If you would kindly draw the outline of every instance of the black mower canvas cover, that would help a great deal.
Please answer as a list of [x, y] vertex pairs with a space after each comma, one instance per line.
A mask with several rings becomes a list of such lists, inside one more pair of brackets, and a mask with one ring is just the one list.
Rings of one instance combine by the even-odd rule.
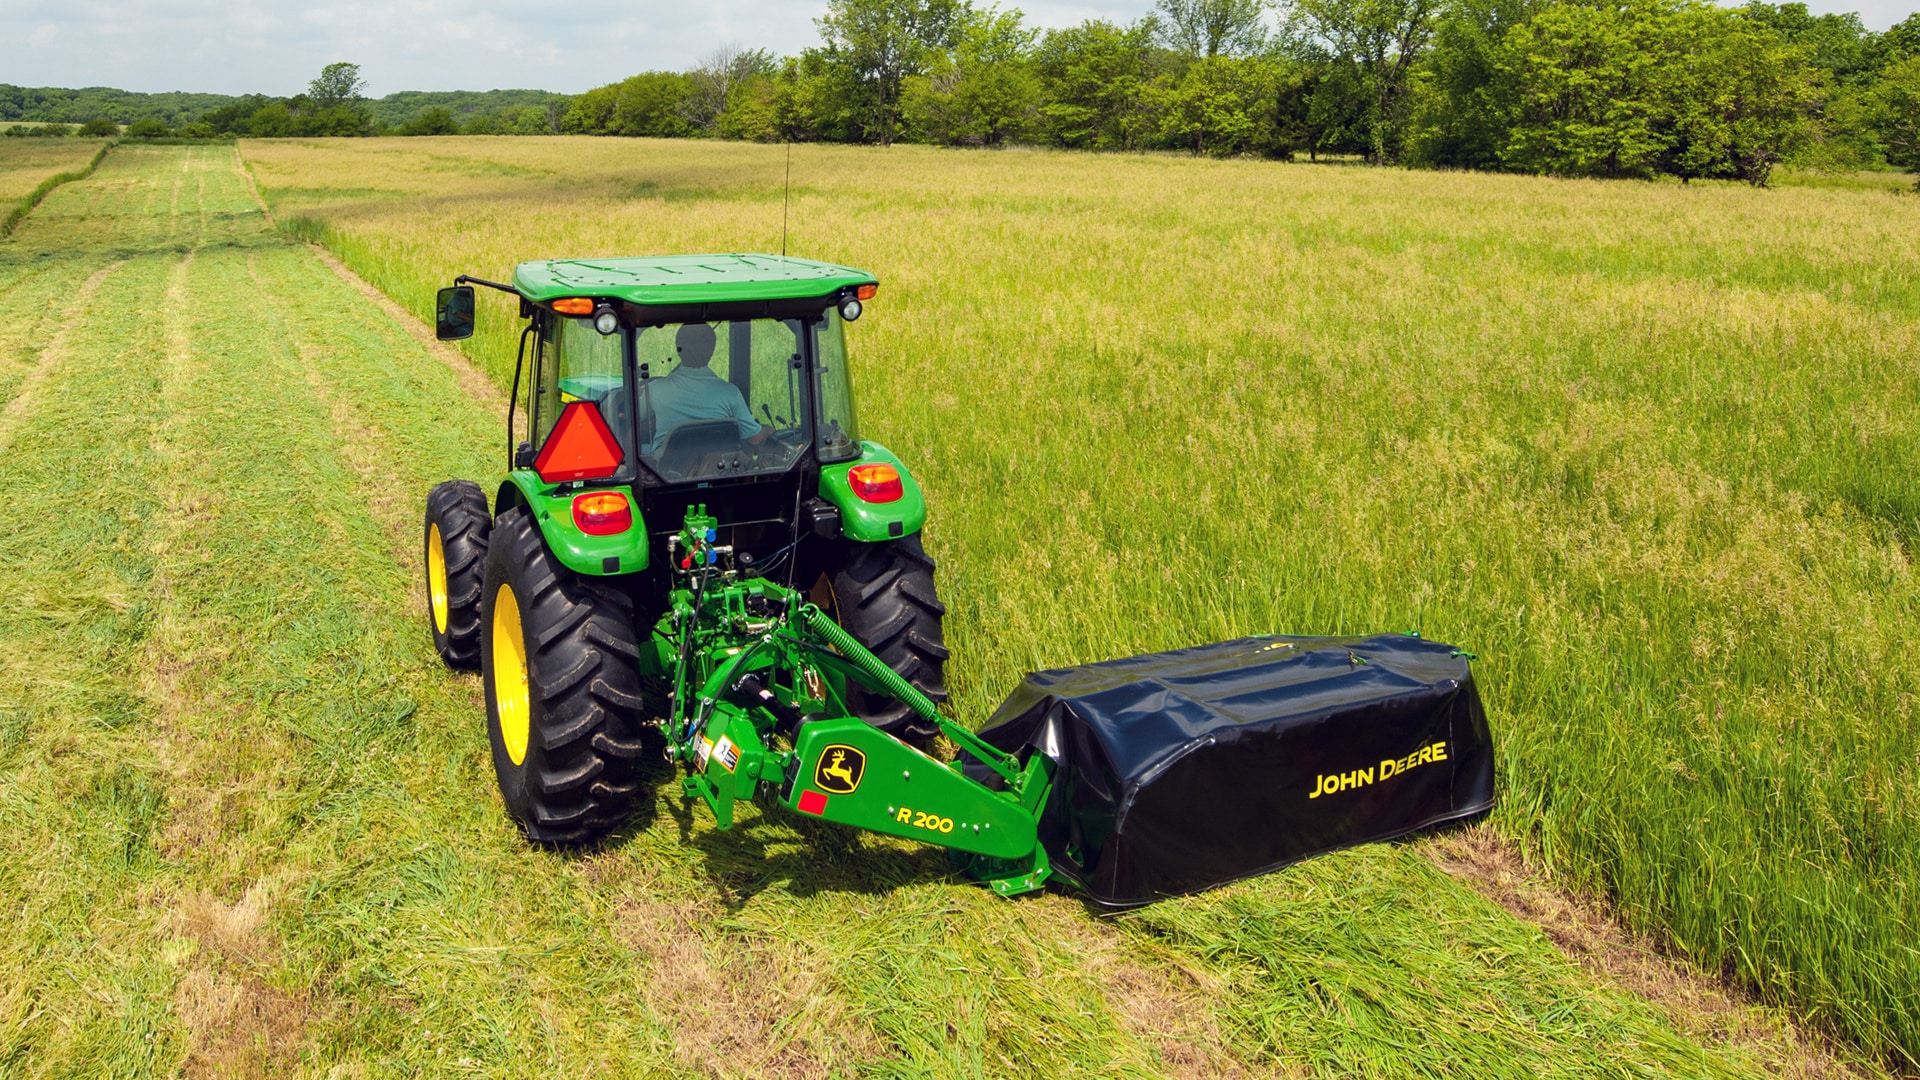
[[1057, 873], [1075, 881], [1103, 906], [1125, 907], [1215, 887], [1345, 846], [1374, 842], [1481, 813], [1493, 805], [1492, 738], [1464, 653], [1411, 635], [1381, 635], [1367, 638], [1257, 637], [1030, 674], [979, 732], [984, 741], [1009, 752], [1045, 754], [1056, 766], [1053, 791], [1039, 819], [1039, 836]]

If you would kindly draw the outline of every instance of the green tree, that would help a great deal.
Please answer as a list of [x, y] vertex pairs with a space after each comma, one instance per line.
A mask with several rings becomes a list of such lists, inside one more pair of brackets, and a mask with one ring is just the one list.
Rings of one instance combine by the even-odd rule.
[[217, 134], [247, 134], [247, 120], [256, 111], [272, 101], [268, 96], [254, 94], [233, 99], [226, 103], [201, 114], [200, 120], [211, 126]]
[[546, 109], [530, 105], [516, 105], [476, 115], [460, 128], [461, 134], [479, 134], [529, 136], [550, 134], [552, 130], [550, 115]]
[[774, 72], [752, 74], [730, 88], [728, 108], [719, 117], [717, 131], [721, 138], [760, 141], [776, 141], [782, 136], [778, 118], [778, 79]]
[[1877, 38], [1869, 50], [1873, 62], [1883, 66], [1914, 55], [1920, 55], [1920, 12], [1915, 12], [1899, 23], [1895, 24]]
[[1809, 140], [1820, 100], [1815, 69], [1806, 63], [1809, 46], [1788, 44], [1783, 35], [1759, 21], [1715, 6], [1685, 5], [1664, 20], [1665, 79], [1660, 87], [1663, 108], [1670, 118], [1670, 142], [1661, 170], [1686, 179], [1701, 177], [1739, 178], [1764, 187], [1774, 166]]
[[620, 83], [615, 94], [611, 133], [624, 136], [681, 137], [692, 133], [685, 117], [685, 103], [692, 91], [691, 78], [681, 73], [649, 72], [634, 76]]
[[852, 116], [865, 140], [889, 146], [898, 133], [902, 93], [906, 78], [923, 73], [937, 52], [955, 47], [975, 13], [967, 0], [829, 0], [827, 14], [815, 20], [825, 45], [824, 60], [847, 70], [857, 88]]
[[809, 49], [785, 62], [776, 85], [773, 105], [775, 124], [781, 138], [793, 141], [859, 141], [863, 136], [858, 118], [866, 93], [852, 67], [833, 60], [824, 49]]
[[1178, 82], [1166, 86], [1159, 133], [1166, 142], [1202, 155], [1219, 156], [1254, 154], [1277, 157], [1286, 156], [1294, 150], [1281, 128], [1279, 110], [1281, 71], [1278, 61], [1259, 57], [1215, 56], [1199, 58], [1187, 67]]
[[1838, 83], [1851, 83], [1872, 73], [1869, 47], [1873, 37], [1856, 13], [1814, 15], [1802, 2], [1773, 4], [1760, 0], [1750, 0], [1740, 12], [1748, 19], [1775, 32], [1786, 44], [1801, 47], [1808, 65], [1826, 72]]
[[567, 134], [614, 135], [614, 120], [618, 99], [618, 83], [589, 90], [573, 98], [560, 121], [560, 132]]
[[1059, 145], [1100, 150], [1128, 150], [1141, 148], [1159, 129], [1149, 88], [1164, 66], [1153, 43], [1154, 24], [1147, 20], [1124, 28], [1105, 21], [1090, 20], [1076, 27], [1047, 31], [1035, 53], [1034, 64], [1041, 91], [1041, 123], [1047, 139]]
[[1872, 126], [1878, 141], [1878, 148], [1889, 164], [1906, 169], [1920, 170], [1920, 50], [1894, 62], [1884, 69], [1869, 96]]
[[1246, 56], [1262, 51], [1268, 42], [1268, 29], [1265, 19], [1270, 6], [1267, 0], [1156, 0], [1157, 17], [1152, 25], [1160, 42], [1169, 49], [1190, 58], [1208, 58], [1220, 56]]
[[360, 76], [358, 64], [337, 62], [325, 66], [319, 75], [309, 85], [307, 96], [316, 112], [343, 106], [351, 108], [362, 102], [366, 85]]
[[1668, 146], [1658, 99], [1664, 52], [1660, 22], [1665, 12], [1652, 0], [1630, 0], [1629, 6], [1552, 5], [1510, 31], [1503, 47], [1498, 74], [1514, 84], [1514, 123], [1499, 160], [1510, 169], [1564, 175], [1653, 176]]
[[1412, 73], [1433, 35], [1440, 0], [1291, 0], [1284, 39], [1292, 54], [1345, 72], [1320, 79], [1320, 93], [1343, 95], [1328, 102], [1322, 112], [1329, 120], [1359, 111], [1364, 115], [1365, 153], [1377, 164], [1397, 159], [1401, 151], [1411, 104]]
[[403, 136], [436, 136], [457, 134], [460, 129], [450, 110], [443, 107], [432, 107], [413, 117], [396, 129], [396, 133]]
[[165, 137], [173, 134], [170, 128], [162, 121], [151, 118], [145, 118], [135, 121], [126, 128], [125, 135], [136, 138], [146, 138]]
[[97, 117], [83, 122], [76, 133], [81, 137], [95, 138], [104, 137], [111, 137], [120, 134], [120, 126], [113, 121], [103, 117]]
[[726, 45], [712, 51], [688, 72], [689, 92], [683, 104], [683, 110], [690, 127], [699, 134], [720, 135], [721, 121], [740, 89], [751, 79], [770, 75], [776, 70], [772, 54], [763, 49], [748, 49], [735, 45]]
[[992, 11], [979, 16], [966, 27], [956, 48], [936, 55], [927, 74], [909, 77], [903, 89], [902, 113], [905, 129], [915, 137], [936, 143], [997, 146], [1026, 134], [1036, 126], [1041, 88], [1030, 57], [1038, 33], [1023, 26], [1020, 11]]
[[1507, 142], [1514, 105], [1511, 82], [1500, 77], [1499, 64], [1502, 45], [1509, 30], [1527, 20], [1541, 5], [1539, 0], [1452, 0], [1438, 21], [1430, 51], [1413, 73], [1405, 153], [1409, 164], [1483, 169], [1499, 167], [1501, 150]]

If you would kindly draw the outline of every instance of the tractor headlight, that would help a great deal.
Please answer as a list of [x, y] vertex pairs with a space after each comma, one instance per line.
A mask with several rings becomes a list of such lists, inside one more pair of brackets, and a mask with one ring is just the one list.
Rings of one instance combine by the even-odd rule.
[[849, 297], [842, 302], [839, 308], [840, 314], [844, 321], [851, 322], [858, 319], [863, 309], [860, 301], [856, 298]]
[[603, 306], [595, 313], [594, 326], [601, 335], [612, 335], [619, 327], [619, 322], [617, 314], [611, 307]]

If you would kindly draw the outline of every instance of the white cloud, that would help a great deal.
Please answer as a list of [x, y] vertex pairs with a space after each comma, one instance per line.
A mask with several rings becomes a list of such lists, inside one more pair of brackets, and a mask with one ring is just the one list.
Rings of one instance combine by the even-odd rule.
[[[2, 80], [18, 84], [75, 87], [102, 84], [131, 90], [295, 94], [327, 63], [345, 59], [359, 64], [375, 96], [405, 89], [541, 88], [574, 93], [644, 70], [683, 70], [717, 45], [731, 42], [790, 55], [818, 42], [813, 20], [827, 9], [824, 0], [710, 0], [706, 3], [590, 0], [551, 7], [500, 0], [393, 0], [295, 6], [252, 0], [75, 0], [55, 6], [44, 0], [0, 0], [0, 26], [33, 26], [22, 47], [12, 48]], [[1001, 0], [1024, 11], [1030, 25], [1057, 28], [1095, 17], [1126, 23], [1149, 11], [1153, 0]], [[1880, 30], [1913, 12], [1915, 0], [1809, 0], [1815, 10], [1859, 10], [1870, 27]]]

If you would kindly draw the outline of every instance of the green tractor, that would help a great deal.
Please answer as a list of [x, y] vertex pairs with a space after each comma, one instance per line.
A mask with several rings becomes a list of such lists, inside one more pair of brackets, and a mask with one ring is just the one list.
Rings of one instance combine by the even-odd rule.
[[[1399, 634], [1349, 639], [1260, 637], [1031, 675], [979, 734], [944, 715], [942, 607], [920, 533], [928, 511], [910, 471], [883, 446], [859, 438], [845, 332], [879, 288], [871, 273], [771, 254], [529, 261], [505, 285], [463, 275], [437, 297], [437, 336], [447, 341], [473, 334], [476, 284], [515, 295], [523, 324], [507, 423], [508, 469], [492, 498], [472, 480], [446, 481], [427, 496], [424, 532], [428, 619], [437, 652], [450, 667], [481, 669], [493, 761], [506, 809], [533, 842], [562, 846], [593, 841], [624, 821], [661, 755], [684, 771], [679, 788], [730, 829], [738, 800], [946, 847], [967, 873], [1009, 896], [1060, 878], [1117, 907], [1211, 886], [1332, 848], [1482, 812], [1492, 799], [1491, 749], [1464, 653]], [[958, 751], [943, 761], [936, 734]]]

